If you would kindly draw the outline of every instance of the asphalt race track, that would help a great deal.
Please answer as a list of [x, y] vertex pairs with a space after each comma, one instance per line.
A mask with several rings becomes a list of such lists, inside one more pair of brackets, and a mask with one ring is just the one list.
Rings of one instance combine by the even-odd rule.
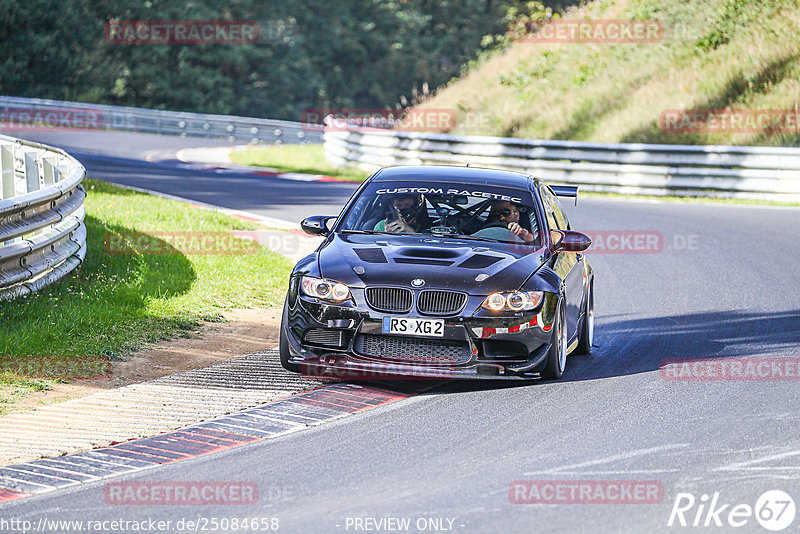
[[[298, 221], [298, 207], [302, 207], [302, 213], [336, 214], [355, 189], [356, 183], [301, 182], [240, 174], [221, 173], [183, 168], [173, 156], [180, 148], [215, 146], [229, 146], [231, 142], [202, 138], [185, 138], [152, 134], [95, 131], [82, 133], [64, 132], [9, 133], [12, 135], [64, 148], [86, 166], [88, 176], [120, 184], [148, 189], [229, 208], [247, 211], [280, 219]], [[160, 163], [149, 163], [143, 160], [148, 156], [155, 156]]]
[[[0, 505], [0, 518], [80, 520], [215, 518], [279, 518], [280, 532], [355, 532], [360, 531], [399, 532], [401, 528], [377, 530], [373, 520], [410, 518], [410, 531], [497, 532], [585, 532], [730, 531], [729, 512], [740, 503], [752, 508], [767, 490], [783, 490], [800, 505], [800, 401], [797, 362], [800, 358], [800, 259], [796, 253], [800, 209], [726, 206], [581, 198], [577, 207], [567, 206], [573, 228], [600, 236], [607, 248], [638, 234], [658, 236], [657, 248], [588, 252], [595, 271], [597, 332], [592, 356], [570, 356], [563, 380], [522, 384], [446, 382], [428, 392], [357, 415], [281, 437], [116, 479], [126, 481], [247, 481], [259, 485], [259, 503], [245, 506], [110, 506], [104, 502], [102, 481]], [[90, 134], [38, 134], [37, 139], [69, 149], [82, 161], [93, 178], [151, 189], [297, 222], [306, 215], [336, 213], [355, 188], [351, 184], [294, 182], [274, 178], [215, 174], [146, 163], [141, 156], [151, 150], [215, 144], [209, 140], [98, 132]], [[664, 489], [658, 503], [529, 504], [511, 502], [510, 485], [516, 481], [652, 481]], [[746, 358], [795, 363], [794, 377], [774, 375], [744, 380], [674, 380], [662, 369], [670, 359], [711, 358]], [[683, 515], [690, 526], [704, 504], [696, 527], [667, 526], [677, 495], [689, 493], [697, 500]], [[736, 532], [766, 532], [753, 515]], [[714, 518], [705, 514], [716, 493], [717, 508], [729, 505]], [[797, 533], [800, 515], [786, 531]]]

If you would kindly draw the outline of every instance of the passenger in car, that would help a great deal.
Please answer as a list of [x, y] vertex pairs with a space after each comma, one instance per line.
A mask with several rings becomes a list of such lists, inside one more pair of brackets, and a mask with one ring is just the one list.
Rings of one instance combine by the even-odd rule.
[[384, 231], [396, 233], [419, 233], [429, 231], [431, 226], [431, 222], [428, 216], [423, 195], [409, 194], [402, 194], [391, 197], [388, 201], [390, 208], [387, 218], [378, 222], [375, 226], [374, 230], [379, 231]]
[[520, 225], [520, 211], [519, 206], [511, 202], [502, 200], [498, 200], [493, 202], [487, 221], [487, 225], [500, 225], [505, 224], [509, 231], [515, 234], [526, 242], [533, 242], [536, 238], [535, 234], [527, 230]]

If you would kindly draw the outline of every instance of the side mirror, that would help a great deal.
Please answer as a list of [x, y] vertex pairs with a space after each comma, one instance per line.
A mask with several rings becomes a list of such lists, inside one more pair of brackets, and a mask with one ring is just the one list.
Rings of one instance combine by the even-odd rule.
[[336, 219], [336, 216], [321, 216], [311, 216], [302, 220], [300, 224], [303, 231], [310, 235], [317, 236], [326, 236], [330, 234], [330, 231], [327, 227], [327, 221], [331, 219]]
[[[592, 242], [590, 237], [580, 232], [569, 230], [555, 230], [550, 232], [553, 243], [551, 249], [555, 252], [561, 251], [566, 252], [582, 252], [589, 248]], [[560, 239], [558, 238], [560, 234]]]

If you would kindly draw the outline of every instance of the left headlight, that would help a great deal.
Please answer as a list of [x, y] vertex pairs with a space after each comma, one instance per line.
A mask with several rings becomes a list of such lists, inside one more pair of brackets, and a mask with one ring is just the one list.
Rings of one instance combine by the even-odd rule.
[[315, 297], [324, 300], [335, 302], [342, 302], [352, 298], [348, 286], [339, 282], [307, 276], [301, 277], [301, 287], [302, 293], [308, 296]]
[[494, 293], [488, 296], [482, 304], [483, 308], [496, 312], [505, 311], [511, 311], [515, 312], [535, 309], [541, 302], [544, 295], [542, 291], [513, 291], [515, 292]]

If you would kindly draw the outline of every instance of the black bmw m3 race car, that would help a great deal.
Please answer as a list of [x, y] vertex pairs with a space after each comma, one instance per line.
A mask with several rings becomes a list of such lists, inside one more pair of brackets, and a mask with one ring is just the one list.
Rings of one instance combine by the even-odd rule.
[[592, 244], [588, 236], [572, 230], [557, 196], [577, 197], [577, 187], [547, 185], [537, 178], [514, 172], [467, 167], [439, 166], [401, 166], [381, 169], [364, 182], [338, 216], [314, 216], [301, 221], [304, 232], [326, 238], [315, 252], [298, 262], [291, 273], [280, 333], [280, 360], [285, 369], [310, 375], [350, 378], [561, 378], [569, 352], [589, 353], [594, 331], [593, 272], [582, 252]]

